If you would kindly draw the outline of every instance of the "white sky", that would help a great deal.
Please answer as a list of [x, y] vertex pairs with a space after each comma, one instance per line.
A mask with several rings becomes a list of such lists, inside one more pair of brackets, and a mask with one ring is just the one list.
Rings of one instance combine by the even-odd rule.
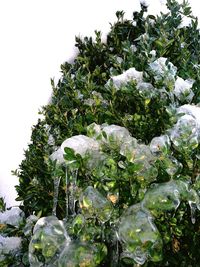
[[[88, 36], [93, 35], [94, 30], [101, 30], [104, 36], [110, 27], [109, 22], [115, 22], [115, 12], [118, 10], [125, 10], [127, 18], [131, 18], [133, 10], [139, 10], [139, 0], [71, 0], [0, 0], [0, 120], [1, 124], [0, 133], [0, 146], [1, 150], [0, 161], [0, 195], [4, 197], [8, 206], [14, 205], [16, 196], [14, 185], [17, 184], [17, 179], [11, 175], [11, 170], [16, 169], [23, 158], [23, 150], [26, 149], [30, 139], [32, 125], [36, 123], [38, 118], [38, 111], [41, 106], [47, 104], [49, 98], [51, 94], [50, 78], [58, 79], [60, 76], [60, 64], [69, 59], [74, 55], [75, 51], [74, 45], [75, 41], [75, 35]], [[150, 3], [149, 12], [154, 14], [159, 12], [161, 5], [166, 0], [149, 0]], [[191, 0], [194, 15], [198, 15], [198, 1]]]

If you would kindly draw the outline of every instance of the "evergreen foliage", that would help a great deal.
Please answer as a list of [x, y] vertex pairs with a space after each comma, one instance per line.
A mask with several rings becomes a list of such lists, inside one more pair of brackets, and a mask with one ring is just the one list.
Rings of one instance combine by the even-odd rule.
[[[61, 65], [62, 76], [56, 86], [52, 79], [51, 82], [53, 91], [51, 101], [39, 112], [45, 116], [33, 127], [30, 145], [25, 152], [25, 158], [14, 173], [19, 179], [19, 183], [16, 187], [19, 201], [23, 201], [21, 208], [25, 214], [23, 223], [16, 227], [5, 225], [0, 229], [3, 236], [19, 236], [23, 238], [21, 251], [18, 255], [18, 262], [12, 257], [4, 258], [1, 266], [19, 266], [22, 260], [24, 266], [29, 266], [27, 254], [29, 241], [33, 243], [32, 232], [26, 233], [27, 221], [31, 230], [39, 217], [51, 216], [55, 198], [55, 177], [61, 177], [59, 189], [56, 215], [61, 221], [68, 215], [64, 230], [57, 221], [52, 222], [61, 229], [66, 238], [88, 243], [81, 246], [74, 242], [72, 251], [63, 252], [63, 260], [66, 255], [74, 257], [73, 250], [81, 251], [87, 259], [89, 249], [94, 257], [93, 262], [88, 265], [68, 264], [60, 261], [58, 265], [52, 265], [46, 260], [52, 252], [41, 252], [39, 248], [37, 256], [45, 266], [137, 266], [173, 266], [198, 266], [200, 259], [199, 249], [200, 243], [200, 211], [198, 210], [193, 214], [195, 204], [198, 208], [200, 193], [200, 163], [199, 158], [200, 152], [199, 139], [200, 135], [185, 143], [173, 136], [173, 131], [182, 116], [176, 111], [185, 104], [194, 104], [197, 108], [200, 101], [200, 37], [197, 18], [193, 17], [190, 6], [184, 1], [181, 5], [174, 0], [167, 0], [169, 12], [158, 16], [146, 15], [147, 7], [141, 4], [141, 12], [133, 12], [133, 20], [127, 20], [123, 11], [116, 12], [117, 21], [111, 27], [106, 43], [101, 42], [101, 33], [96, 31], [96, 39], [86, 37], [82, 39], [76, 37], [76, 45], [79, 52], [73, 63], [65, 63]], [[78, 169], [76, 186], [75, 191], [77, 200], [75, 208], [76, 217], [72, 209], [66, 210], [66, 168], [50, 158], [52, 154], [58, 149], [66, 139], [77, 135], [86, 135], [100, 143], [103, 160], [98, 161], [98, 156], [91, 162], [93, 156], [89, 153], [82, 155], [69, 148], [65, 148], [64, 159], [68, 165], [69, 179], [73, 179], [73, 172]], [[129, 209], [134, 205], [132, 218], [136, 220], [140, 203], [143, 207], [142, 213], [143, 227], [152, 233], [150, 239], [141, 248], [149, 253], [143, 262], [122, 252], [127, 250], [132, 253], [134, 245], [123, 236], [124, 226]], [[170, 188], [177, 188], [178, 195], [167, 195], [168, 206], [162, 206], [160, 195], [153, 191], [157, 186], [163, 196], [165, 192], [162, 188], [163, 184]], [[108, 125], [117, 125], [128, 129], [121, 140], [116, 139], [105, 130]], [[192, 90], [182, 94], [175, 93], [175, 85], [179, 76], [187, 83], [191, 84]], [[171, 140], [164, 141], [160, 154], [153, 153], [153, 139], [160, 136], [169, 136]], [[131, 68], [135, 68], [137, 78], [117, 84], [116, 80], [122, 73], [126, 74]], [[183, 17], [191, 17], [191, 25], [181, 27]], [[162, 75], [157, 72], [155, 64], [160, 62], [165, 70]], [[91, 206], [90, 199], [95, 194], [96, 207]], [[143, 88], [139, 87], [139, 76], [142, 72]], [[127, 148], [123, 148], [125, 138], [130, 138]], [[120, 242], [116, 243], [115, 232], [118, 231]], [[136, 151], [133, 158], [128, 147], [132, 148]], [[145, 218], [152, 222], [150, 230]], [[97, 212], [97, 207], [103, 197], [102, 205]], [[187, 126], [190, 132], [191, 120]], [[116, 261], [117, 253], [121, 256]], [[166, 61], [158, 61], [166, 57]], [[29, 253], [32, 248], [29, 244]]]

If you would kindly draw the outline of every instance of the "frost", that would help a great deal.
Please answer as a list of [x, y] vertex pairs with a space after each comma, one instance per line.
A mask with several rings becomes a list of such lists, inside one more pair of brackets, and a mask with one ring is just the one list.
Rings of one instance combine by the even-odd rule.
[[130, 68], [123, 73], [119, 75], [111, 77], [111, 78], [108, 82], [109, 84], [110, 80], [112, 80], [114, 86], [118, 89], [123, 85], [124, 85], [131, 81], [136, 81], [137, 83], [142, 82], [143, 78], [143, 72], [138, 71], [134, 68]]
[[0, 237], [0, 255], [9, 254], [13, 253], [13, 254], [19, 250], [20, 250], [21, 246], [21, 243], [22, 241], [20, 237], [3, 237], [1, 234]]
[[111, 216], [113, 208], [111, 202], [106, 199], [102, 194], [98, 192], [99, 191], [91, 186], [88, 186], [85, 190], [81, 195], [79, 199], [79, 203], [83, 214], [86, 218], [89, 218], [96, 217], [103, 223], [109, 220]]
[[75, 90], [75, 96], [78, 100], [82, 100], [84, 96], [81, 92], [80, 90]]
[[58, 220], [55, 216], [51, 216], [45, 217], [39, 219], [36, 224], [33, 230], [33, 235], [29, 245], [29, 261], [31, 267], [35, 267], [44, 266], [43, 262], [40, 260], [43, 258], [45, 259], [45, 263], [49, 265], [46, 266], [57, 266], [56, 263], [58, 256], [64, 247], [68, 246], [71, 241], [65, 229], [63, 222]]
[[0, 212], [0, 223], [5, 224], [9, 224], [15, 226], [19, 226], [22, 222], [24, 218], [24, 213], [21, 209], [17, 207], [15, 207], [11, 208], [11, 209], [4, 212]]
[[193, 85], [194, 81], [195, 80], [183, 80], [182, 78], [178, 77], [177, 78], [175, 82], [175, 87], [173, 92], [177, 98], [181, 101], [185, 101], [185, 100], [189, 102], [191, 101], [194, 95], [193, 91], [191, 89]]
[[62, 144], [61, 147], [62, 152], [64, 153], [64, 148], [67, 147], [73, 149], [76, 154], [80, 154], [81, 156], [85, 156], [86, 153], [90, 152], [90, 153], [94, 151], [98, 151], [100, 148], [99, 143], [95, 140], [86, 136], [82, 135], [78, 135], [74, 136], [65, 140]]
[[159, 232], [156, 226], [153, 222], [152, 216], [146, 211], [142, 210], [140, 204], [136, 204], [128, 208], [122, 215], [120, 219], [118, 232], [119, 240], [123, 247], [123, 252], [126, 253], [126, 257], [132, 258], [140, 265], [144, 264], [146, 260], [156, 261], [161, 260], [162, 250], [162, 240]]

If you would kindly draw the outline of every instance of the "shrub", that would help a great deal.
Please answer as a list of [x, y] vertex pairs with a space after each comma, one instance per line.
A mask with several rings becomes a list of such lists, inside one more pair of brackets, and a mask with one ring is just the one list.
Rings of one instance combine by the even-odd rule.
[[[200, 50], [198, 20], [191, 15], [191, 10], [187, 3], [179, 4], [173, 0], [167, 0], [169, 12], [160, 16], [144, 15], [148, 8], [142, 3], [141, 12], [133, 12], [133, 20], [125, 20], [123, 10], [116, 13], [117, 21], [111, 28], [105, 44], [101, 40], [101, 33], [97, 31], [95, 40], [86, 37], [82, 40], [76, 37], [76, 45], [80, 51], [72, 64], [66, 63], [61, 65], [62, 75], [57, 85], [52, 81], [53, 94], [50, 103], [40, 111], [45, 116], [33, 128], [31, 142], [19, 169], [14, 172], [19, 178], [19, 186], [16, 186], [19, 201], [23, 201], [21, 208], [27, 218], [20, 227], [24, 242], [23, 248], [25, 252], [29, 242], [29, 263], [34, 266], [197, 266], [200, 259], [198, 251], [200, 243], [200, 211], [199, 153], [200, 127], [199, 103], [200, 69], [199, 54]], [[186, 26], [182, 22], [184, 17], [191, 18], [191, 23]], [[33, 234], [31, 230], [34, 225]]]

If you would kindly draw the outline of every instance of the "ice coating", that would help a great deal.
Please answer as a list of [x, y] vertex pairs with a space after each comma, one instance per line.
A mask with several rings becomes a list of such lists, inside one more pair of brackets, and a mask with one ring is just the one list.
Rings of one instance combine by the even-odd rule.
[[94, 267], [99, 266], [99, 265], [106, 255], [107, 253], [107, 249], [105, 245], [100, 243], [96, 244], [90, 244], [77, 241], [73, 241], [64, 249], [60, 256], [57, 267], [67, 267], [65, 266], [73, 267], [77, 266], [88, 267]]
[[139, 264], [144, 264], [147, 260], [156, 261], [161, 260], [162, 250], [162, 240], [159, 232], [154, 223], [151, 215], [146, 211], [141, 209], [140, 204], [136, 204], [128, 208], [122, 215], [120, 219], [118, 232], [119, 240], [122, 245], [124, 254], [125, 252], [127, 257], [132, 258]]
[[58, 148], [57, 150], [50, 155], [50, 159], [53, 161], [55, 161], [56, 159], [57, 163], [57, 164], [61, 165], [65, 163], [65, 161], [63, 155], [63, 150], [62, 152], [61, 148]]
[[122, 74], [116, 76], [112, 76], [108, 82], [109, 84], [110, 80], [112, 81], [114, 86], [118, 89], [123, 85], [124, 85], [131, 81], [136, 81], [138, 83], [142, 81], [143, 79], [143, 72], [138, 71], [133, 67], [134, 68], [130, 68], [122, 73]]
[[166, 156], [163, 160], [164, 167], [166, 172], [171, 176], [172, 176], [178, 173], [182, 168], [183, 167], [181, 163], [174, 157], [170, 155], [168, 156]]
[[164, 155], [168, 153], [169, 152], [170, 144], [171, 146], [170, 141], [170, 140], [168, 135], [162, 135], [158, 137], [154, 137], [151, 141], [150, 144], [150, 149], [153, 155], [158, 156], [160, 156], [164, 154]]
[[190, 17], [183, 15], [182, 16], [182, 20], [178, 27], [179, 29], [182, 28], [191, 26], [192, 22], [192, 19]]
[[155, 95], [156, 91], [156, 90], [151, 83], [141, 82], [139, 83], [138, 83], [136, 87], [138, 90], [140, 95], [145, 98], [148, 99], [150, 99]]
[[79, 203], [84, 217], [89, 218], [96, 217], [103, 223], [109, 220], [111, 216], [113, 208], [111, 202], [106, 198], [96, 189], [91, 186], [88, 186], [81, 195], [79, 199]]
[[167, 211], [176, 210], [180, 204], [180, 194], [179, 189], [175, 181], [168, 181], [170, 182], [155, 184], [151, 187], [153, 188], [149, 188], [144, 197], [142, 204], [143, 207], [153, 212], [154, 214], [154, 210], [157, 213]]
[[127, 139], [131, 137], [129, 131], [124, 127], [123, 127], [116, 125], [102, 125], [101, 127], [104, 132], [106, 133], [107, 139], [104, 141], [111, 144], [120, 145]]
[[63, 222], [58, 220], [55, 216], [44, 217], [39, 219], [36, 224], [33, 230], [33, 235], [30, 242], [29, 247], [29, 258], [30, 266], [33, 267], [44, 266], [43, 262], [39, 259], [44, 258], [45, 260], [45, 264], [49, 264], [48, 266], [54, 265], [58, 258], [58, 256], [64, 247], [68, 246], [70, 242], [70, 239], [64, 227]]
[[133, 155], [135, 150], [138, 146], [137, 139], [133, 137], [132, 137], [130, 138], [129, 138], [125, 140], [124, 141], [120, 148], [120, 154], [124, 156], [125, 156], [131, 163], [133, 159]]
[[9, 224], [14, 226], [18, 226], [23, 222], [24, 216], [25, 216], [23, 211], [18, 207], [13, 207], [9, 210], [7, 210], [3, 212], [0, 212], [0, 223], [5, 224]]
[[150, 69], [153, 74], [156, 81], [163, 81], [163, 82], [169, 89], [173, 89], [175, 81], [175, 77], [177, 70], [177, 68], [170, 62], [167, 63], [167, 58], [161, 57], [149, 64]]
[[198, 146], [198, 142], [199, 132], [198, 125], [196, 120], [193, 116], [186, 114], [179, 118], [177, 122], [171, 130], [170, 134], [170, 138], [175, 148], [180, 151], [190, 152]]
[[31, 236], [32, 234], [32, 229], [37, 221], [38, 219], [38, 217], [34, 215], [29, 215], [31, 216], [27, 217], [26, 222], [26, 224], [23, 230], [25, 236]]
[[[119, 147], [124, 143], [131, 138], [132, 138], [128, 130], [124, 127], [116, 125], [109, 125], [105, 124], [99, 125], [95, 123], [93, 123], [87, 127], [87, 131], [89, 136], [96, 139], [100, 144], [106, 144], [112, 147], [112, 146]], [[105, 139], [104, 132], [106, 136], [106, 138]]]
[[188, 184], [186, 182], [180, 181], [170, 180], [169, 182], [154, 184], [149, 188], [145, 194], [144, 198], [142, 202], [142, 207], [151, 211], [151, 213], [155, 216], [163, 212], [176, 210], [179, 206], [181, 201], [188, 201], [189, 204], [193, 203], [193, 210], [195, 205], [199, 210], [199, 198], [195, 190], [189, 188]]
[[10, 255], [15, 253], [20, 250], [21, 246], [22, 239], [19, 237], [5, 237], [1, 235], [0, 236], [0, 264], [1, 262], [1, 256], [8, 254], [10, 254]]
[[155, 158], [152, 154], [149, 146], [141, 144], [138, 144], [136, 139], [131, 137], [126, 142], [122, 144], [120, 151], [120, 154], [126, 157], [128, 161], [134, 164], [135, 166], [135, 172], [137, 176], [137, 180], [142, 184], [148, 184], [152, 182], [153, 181], [155, 181], [158, 174], [157, 168], [154, 166]]
[[198, 126], [199, 132], [200, 130], [200, 107], [195, 105], [186, 104], [182, 106], [180, 106], [177, 110], [177, 112], [178, 114], [183, 113], [193, 116], [196, 120], [196, 122]]
[[70, 148], [74, 150], [75, 154], [79, 154], [84, 157], [87, 152], [98, 151], [100, 147], [99, 148], [99, 143], [95, 140], [89, 137], [82, 135], [77, 135], [75, 136], [74, 136], [65, 140], [62, 144], [61, 147], [61, 149], [63, 153], [65, 152], [64, 149], [66, 147]]
[[147, 184], [153, 181], [155, 181], [157, 176], [158, 172], [156, 168], [153, 164], [154, 164], [155, 159], [150, 150], [149, 146], [141, 144], [137, 144], [133, 138], [131, 146], [130, 144], [130, 147], [127, 142], [122, 148], [121, 147], [120, 154], [125, 155], [128, 161], [134, 163], [135, 167], [135, 172], [137, 176], [137, 180], [142, 184]]
[[95, 123], [93, 123], [87, 126], [87, 132], [88, 136], [96, 139], [101, 133], [101, 126]]
[[66, 170], [66, 184], [68, 188], [70, 189], [66, 190], [66, 220], [67, 218], [70, 210], [72, 216], [75, 216], [75, 204], [77, 200], [76, 197], [77, 177], [78, 179], [78, 169], [75, 169], [70, 171]]
[[156, 167], [152, 165], [147, 161], [144, 161], [141, 167], [136, 172], [137, 176], [136, 177], [137, 181], [139, 181], [142, 187], [145, 185], [149, 184], [157, 179], [158, 171]]
[[194, 95], [193, 91], [191, 89], [193, 85], [194, 81], [195, 80], [185, 80], [178, 76], [175, 82], [175, 86], [173, 92], [177, 98], [181, 101], [185, 101], [185, 100], [189, 102], [191, 101]]

